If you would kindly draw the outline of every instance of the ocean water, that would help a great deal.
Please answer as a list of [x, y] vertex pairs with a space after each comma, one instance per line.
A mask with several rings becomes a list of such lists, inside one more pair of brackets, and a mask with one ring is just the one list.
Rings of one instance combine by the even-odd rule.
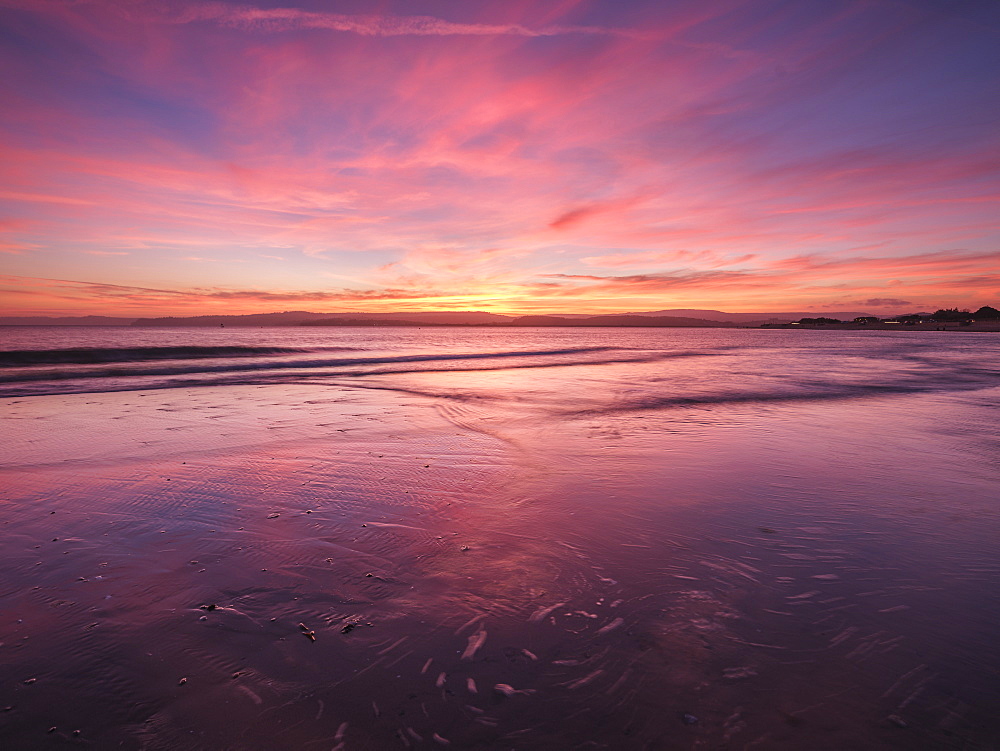
[[1000, 335], [988, 333], [708, 329], [280, 328], [174, 329], [8, 327], [0, 330], [0, 401], [5, 427], [0, 658], [0, 737], [18, 749], [85, 741], [99, 748], [822, 749], [995, 749], [1000, 738]]

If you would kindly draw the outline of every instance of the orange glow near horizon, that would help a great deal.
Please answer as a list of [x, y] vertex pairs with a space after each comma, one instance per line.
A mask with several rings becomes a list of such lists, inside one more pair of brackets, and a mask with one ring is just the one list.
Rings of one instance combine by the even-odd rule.
[[381, 2], [378, 12], [334, 13], [322, 2], [244, 4], [187, 0], [175, 4], [0, 0], [6, 36], [0, 43], [6, 105], [0, 119], [0, 315], [163, 316], [308, 310], [317, 312], [479, 310], [504, 314], [613, 313], [679, 308], [895, 312], [1000, 304], [1000, 258], [997, 100], [986, 93], [1000, 66], [990, 22], [973, 11], [876, 0], [863, 6], [840, 0], [798, 7], [741, 0], [710, 8], [697, 1], [491, 2], [446, 8], [434, 2]]

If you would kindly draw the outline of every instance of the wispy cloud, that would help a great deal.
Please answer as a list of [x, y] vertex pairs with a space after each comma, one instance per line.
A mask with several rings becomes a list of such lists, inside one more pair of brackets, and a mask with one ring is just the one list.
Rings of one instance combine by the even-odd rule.
[[207, 288], [169, 289], [63, 279], [0, 276], [0, 283], [10, 292], [18, 291], [36, 294], [42, 289], [47, 297], [65, 302], [77, 302], [113, 304], [120, 310], [132, 311], [135, 305], [141, 309], [159, 305], [167, 305], [174, 309], [201, 309], [216, 303], [347, 303], [385, 300], [389, 301], [454, 297], [454, 293], [429, 289], [383, 288], [379, 289], [297, 290], [279, 290]]
[[178, 22], [213, 21], [237, 27], [273, 32], [306, 29], [321, 29], [380, 37], [407, 36], [505, 36], [540, 37], [575, 34], [646, 36], [648, 32], [590, 26], [545, 26], [534, 28], [519, 24], [460, 23], [430, 16], [364, 15], [351, 15], [308, 11], [292, 8], [260, 8], [249, 6], [231, 6], [220, 3], [211, 3], [198, 7], [188, 9], [172, 18]]
[[888, 307], [897, 308], [907, 306], [911, 306], [916, 304], [910, 301], [894, 298], [871, 298], [857, 301], [857, 305], [868, 307]]
[[564, 35], [608, 35], [640, 38], [652, 36], [649, 30], [583, 25], [563, 25], [549, 24], [534, 26], [516, 23], [480, 23], [458, 22], [427, 15], [365, 14], [344, 14], [312, 11], [291, 7], [266, 8], [221, 2], [194, 3], [174, 6], [140, 0], [126, 4], [111, 0], [0, 0], [0, 6], [38, 11], [57, 11], [77, 8], [88, 11], [98, 6], [133, 21], [139, 20], [175, 24], [212, 22], [231, 27], [264, 32], [281, 32], [311, 29], [318, 29], [375, 37], [420, 36], [491, 36], [548, 37]]

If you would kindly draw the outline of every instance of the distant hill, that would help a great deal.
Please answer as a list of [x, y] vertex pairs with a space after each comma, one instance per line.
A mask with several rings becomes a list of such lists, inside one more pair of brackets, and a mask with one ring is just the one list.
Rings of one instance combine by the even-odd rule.
[[288, 311], [284, 312], [240, 315], [212, 315], [183, 317], [138, 318], [130, 325], [145, 327], [180, 326], [274, 326], [295, 325], [303, 321], [328, 317], [329, 314], [314, 313], [305, 311]]
[[[689, 317], [708, 320], [744, 324], [775, 323], [796, 321], [802, 318], [819, 316], [842, 320], [852, 320], [857, 317], [872, 315], [867, 312], [769, 312], [734, 313], [712, 310], [690, 309], [671, 309], [658, 311], [631, 313], [626, 315], [650, 317], [671, 316]], [[884, 314], [880, 317], [885, 317], [889, 314]]]
[[61, 317], [29, 316], [6, 316], [0, 318], [0, 325], [47, 325], [70, 326], [127, 326], [132, 324], [135, 318], [125, 318], [101, 316]]
[[[406, 324], [469, 324], [500, 323], [509, 321], [511, 317], [476, 311], [457, 311], [397, 313], [373, 313], [355, 312], [331, 314], [302, 311], [288, 311], [279, 313], [236, 315], [220, 315], [185, 317], [142, 318], [134, 321], [132, 325], [152, 327], [161, 326], [259, 326], [314, 325], [363, 325], [371, 321], [402, 321]], [[345, 324], [346, 319], [354, 322]]]

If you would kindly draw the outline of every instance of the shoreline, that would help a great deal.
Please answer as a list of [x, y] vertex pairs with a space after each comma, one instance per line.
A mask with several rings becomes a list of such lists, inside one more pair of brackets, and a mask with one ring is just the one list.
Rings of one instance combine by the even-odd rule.
[[1000, 331], [1000, 322], [994, 323], [975, 323], [966, 326], [952, 323], [928, 324], [861, 324], [851, 323], [829, 324], [803, 324], [795, 323], [773, 324], [766, 324], [752, 328], [768, 329], [801, 330], [831, 330], [862, 331], [867, 330], [909, 332], [923, 331], [940, 332], [944, 331], [996, 333]]

